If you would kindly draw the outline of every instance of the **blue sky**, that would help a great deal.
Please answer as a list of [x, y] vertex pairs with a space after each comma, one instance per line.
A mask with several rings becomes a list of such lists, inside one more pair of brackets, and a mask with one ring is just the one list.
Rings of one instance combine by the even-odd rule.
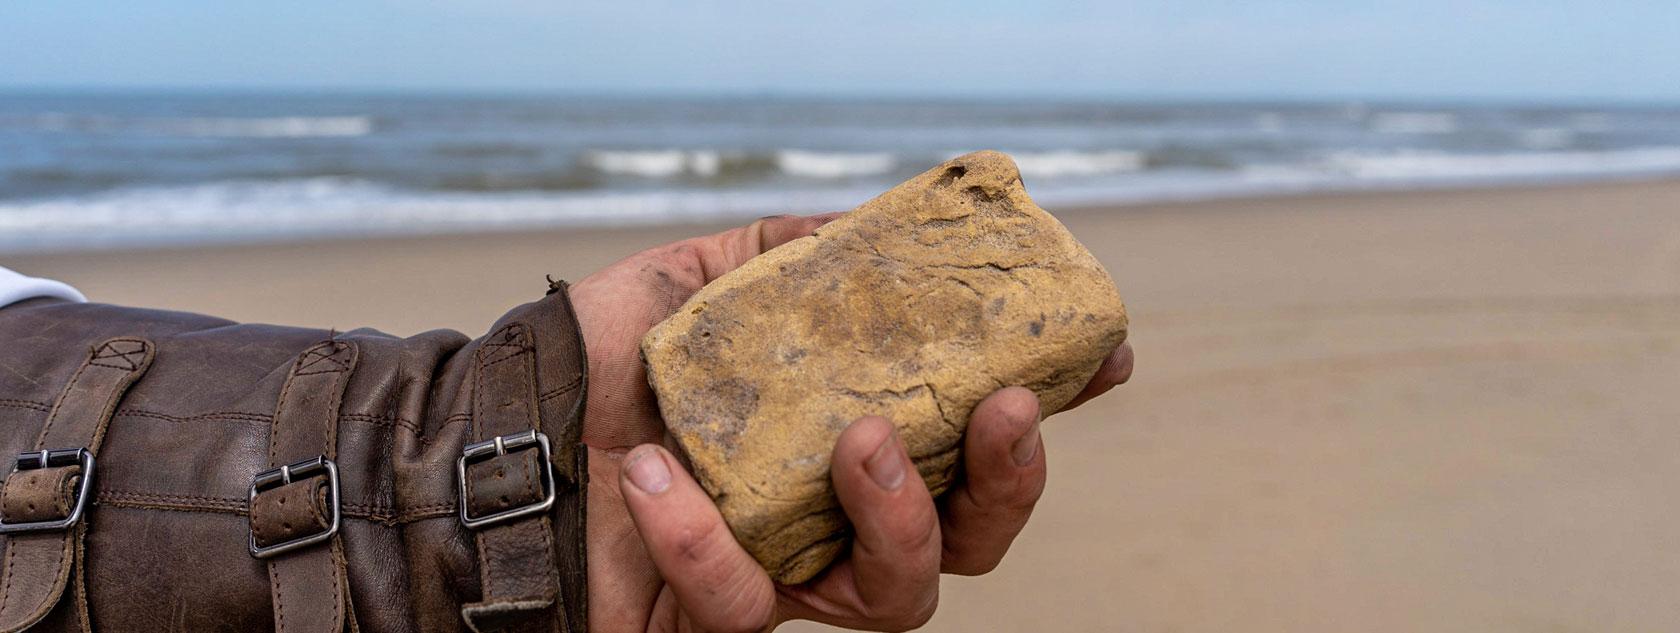
[[1675, 0], [1416, 0], [1408, 2], [1305, 0], [1096, 2], [895, 0], [687, 2], [520, 0], [258, 1], [254, 0], [24, 1], [0, 4], [0, 89], [103, 87], [627, 92], [1150, 97], [1680, 100], [1680, 3]]

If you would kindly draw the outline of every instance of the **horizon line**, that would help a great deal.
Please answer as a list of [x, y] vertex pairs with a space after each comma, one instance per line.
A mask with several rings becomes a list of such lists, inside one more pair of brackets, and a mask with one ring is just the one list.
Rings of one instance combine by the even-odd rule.
[[1081, 102], [1110, 103], [1348, 103], [1503, 105], [1557, 106], [1562, 105], [1680, 107], [1680, 96], [1623, 96], [1332, 93], [1268, 94], [1236, 92], [1048, 92], [860, 90], [761, 89], [722, 88], [705, 90], [665, 88], [618, 88], [596, 87], [563, 88], [514, 86], [488, 87], [460, 87], [311, 85], [265, 86], [242, 84], [206, 85], [112, 84], [56, 84], [0, 85], [0, 96], [99, 95], [148, 95], [189, 96], [198, 94], [396, 96], [525, 97], [762, 100], [898, 101]]

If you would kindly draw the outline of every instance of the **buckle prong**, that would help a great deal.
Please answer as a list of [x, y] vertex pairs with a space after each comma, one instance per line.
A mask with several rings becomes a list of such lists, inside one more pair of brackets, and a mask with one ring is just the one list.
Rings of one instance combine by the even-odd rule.
[[75, 498], [68, 515], [61, 519], [33, 522], [9, 524], [0, 519], [0, 534], [5, 534], [66, 529], [82, 519], [93, 493], [92, 485], [96, 462], [93, 454], [84, 448], [68, 449], [44, 449], [38, 452], [18, 454], [13, 474], [21, 471], [77, 465], [81, 467], [80, 483], [77, 487]]
[[[552, 465], [550, 441], [545, 434], [532, 430], [519, 433], [501, 436], [467, 445], [457, 463], [459, 517], [464, 526], [470, 529], [478, 529], [527, 515], [548, 511], [554, 505], [557, 495]], [[483, 516], [472, 516], [469, 511], [466, 469], [468, 465], [496, 457], [507, 455], [511, 451], [537, 449], [541, 462], [541, 482], [543, 497], [540, 501], [491, 513]]]

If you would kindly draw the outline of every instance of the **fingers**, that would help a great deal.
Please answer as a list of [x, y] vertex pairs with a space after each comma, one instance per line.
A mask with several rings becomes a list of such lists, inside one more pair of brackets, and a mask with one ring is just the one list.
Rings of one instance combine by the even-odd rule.
[[966, 435], [963, 456], [966, 479], [944, 497], [942, 570], [948, 573], [967, 575], [985, 574], [996, 567], [1027, 522], [1045, 486], [1046, 463], [1039, 431], [1040, 407], [1034, 392], [1021, 387], [1009, 387], [993, 393], [973, 410]]
[[763, 631], [775, 624], [776, 595], [772, 583], [757, 563], [739, 546], [709, 497], [666, 450], [655, 445], [641, 445], [629, 453], [620, 472], [620, 487], [628, 508], [651, 559], [685, 613], [699, 629], [707, 631]]
[[892, 424], [883, 418], [871, 416], [855, 421], [841, 436], [833, 456], [832, 476], [838, 498], [854, 527], [854, 541], [849, 564], [858, 603], [855, 607], [871, 628], [908, 629], [920, 626], [930, 618], [937, 603], [940, 553], [940, 533], [936, 509], [929, 492], [902, 445]]
[[818, 228], [842, 216], [844, 212], [834, 212], [809, 216], [780, 215], [764, 218], [754, 223], [759, 229], [759, 244], [758, 253], [765, 252], [795, 239], [810, 235]]
[[1118, 385], [1123, 384], [1129, 380], [1133, 372], [1134, 354], [1131, 344], [1127, 342], [1118, 347], [1107, 357], [1091, 380], [1076, 397], [1063, 407], [1061, 411], [1069, 410], [1103, 394]]
[[840, 212], [811, 216], [780, 215], [762, 218], [749, 225], [698, 239], [712, 244], [701, 246], [702, 265], [707, 283], [740, 266], [753, 257], [798, 238], [810, 235], [819, 227], [839, 217]]
[[691, 286], [691, 292], [742, 265], [755, 256], [798, 238], [810, 235], [819, 227], [839, 217], [841, 212], [809, 216], [782, 215], [762, 218], [748, 225], [711, 235], [688, 239], [657, 250], [666, 259], [668, 268]]

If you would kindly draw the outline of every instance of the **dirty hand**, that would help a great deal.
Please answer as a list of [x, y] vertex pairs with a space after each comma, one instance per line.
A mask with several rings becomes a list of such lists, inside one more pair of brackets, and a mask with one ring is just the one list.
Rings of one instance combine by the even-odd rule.
[[[811, 582], [794, 586], [777, 586], [735, 540], [708, 496], [662, 445], [668, 440], [639, 357], [639, 339], [704, 285], [763, 252], [809, 233], [839, 214], [803, 217], [779, 216], [714, 235], [690, 239], [640, 252], [580, 281], [570, 290], [589, 358], [589, 383], [583, 437], [589, 447], [591, 475], [588, 510], [590, 627], [596, 631], [759, 631], [793, 619], [808, 619], [851, 628], [903, 631], [925, 623], [936, 608], [940, 573], [976, 575], [993, 570], [1025, 524], [1044, 486], [1046, 461], [1038, 430], [1041, 413], [1035, 394], [1019, 386], [993, 392], [973, 411], [964, 444], [965, 479], [936, 503], [918, 477], [890, 422], [875, 416], [858, 420], [842, 433], [833, 455], [832, 476], [837, 495], [856, 533], [850, 554]], [[1126, 382], [1132, 371], [1132, 349], [1124, 344], [1110, 355], [1069, 409]]]

